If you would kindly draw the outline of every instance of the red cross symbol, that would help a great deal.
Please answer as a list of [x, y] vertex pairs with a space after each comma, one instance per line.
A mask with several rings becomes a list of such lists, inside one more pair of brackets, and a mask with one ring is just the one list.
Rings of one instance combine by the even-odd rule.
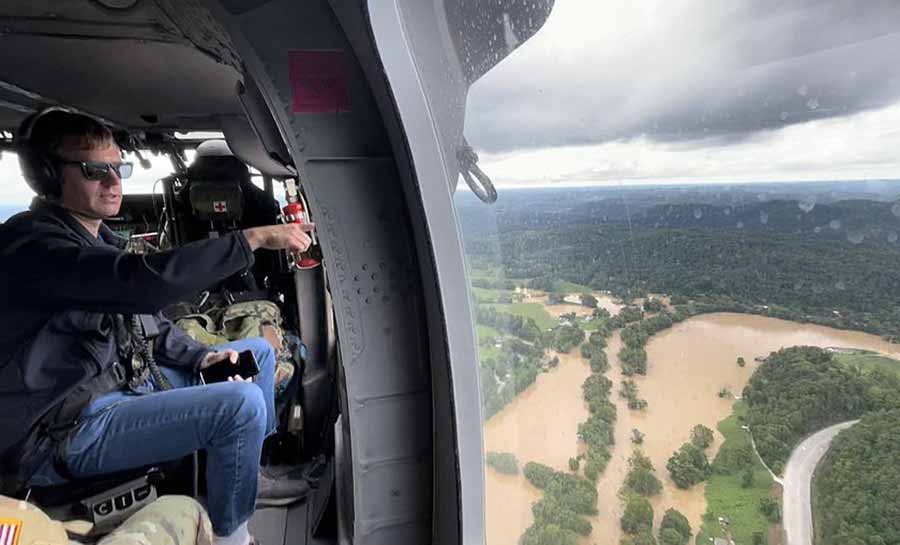
[[213, 208], [216, 213], [222, 213], [227, 212], [227, 205], [226, 201], [214, 201], [213, 204]]

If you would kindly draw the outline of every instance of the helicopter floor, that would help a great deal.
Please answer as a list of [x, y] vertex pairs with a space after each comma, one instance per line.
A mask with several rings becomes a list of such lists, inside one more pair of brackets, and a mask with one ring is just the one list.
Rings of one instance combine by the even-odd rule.
[[[334, 543], [333, 521], [329, 519], [327, 505], [334, 499], [331, 493], [334, 480], [334, 470], [331, 461], [318, 463], [315, 471], [317, 483], [307, 497], [295, 503], [280, 507], [264, 507], [257, 509], [249, 522], [249, 530], [259, 545], [322, 545]], [[267, 468], [271, 474], [277, 474], [281, 468]], [[320, 538], [312, 536], [315, 529], [317, 535], [324, 536]]]

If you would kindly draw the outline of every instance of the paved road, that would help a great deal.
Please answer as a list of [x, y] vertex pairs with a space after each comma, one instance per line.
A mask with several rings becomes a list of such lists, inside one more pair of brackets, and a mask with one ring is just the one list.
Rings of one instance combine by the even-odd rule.
[[839, 432], [855, 424], [858, 420], [837, 424], [819, 431], [806, 439], [793, 451], [785, 469], [783, 483], [784, 488], [783, 499], [783, 523], [786, 535], [786, 545], [812, 545], [811, 481], [813, 473], [818, 463], [827, 451], [832, 440]]

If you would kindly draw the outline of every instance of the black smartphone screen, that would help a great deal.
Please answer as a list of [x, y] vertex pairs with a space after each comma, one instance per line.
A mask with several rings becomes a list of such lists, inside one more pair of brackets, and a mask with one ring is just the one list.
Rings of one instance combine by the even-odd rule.
[[240, 351], [237, 364], [232, 364], [229, 360], [225, 360], [200, 371], [205, 383], [212, 383], [225, 381], [230, 377], [237, 375], [247, 379], [252, 377], [259, 373], [260, 369], [252, 351]]

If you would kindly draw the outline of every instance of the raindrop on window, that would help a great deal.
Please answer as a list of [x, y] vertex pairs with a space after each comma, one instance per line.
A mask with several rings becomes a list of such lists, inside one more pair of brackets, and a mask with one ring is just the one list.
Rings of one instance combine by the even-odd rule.
[[865, 238], [865, 234], [856, 232], [857, 233], [848, 233], [847, 238], [848, 241], [854, 244], [859, 244], [863, 242]]
[[819, 107], [819, 103], [817, 99], [818, 98], [811, 98], [810, 100], [806, 102], [806, 106], [811, 110], [815, 110]]
[[807, 96], [809, 90], [807, 85], [804, 84], [799, 87], [796, 91], [798, 95], [803, 96]]
[[840, 229], [842, 225], [840, 220], [832, 220], [829, 222], [829, 226], [831, 229], [836, 231]]
[[741, 221], [739, 221], [738, 223], [737, 221], [736, 227], [739, 229], [743, 229], [744, 225], [745, 224]]
[[807, 213], [813, 210], [816, 204], [816, 200], [815, 197], [807, 197], [798, 203], [799, 208], [804, 212]]
[[698, 220], [702, 218], [703, 214], [702, 210], [700, 209], [695, 209], [693, 213], [694, 217]]
[[760, 222], [764, 225], [768, 223], [769, 216], [768, 215], [765, 211], [761, 211], [760, 214]]
[[898, 239], [898, 235], [897, 233], [892, 231], [888, 233], [887, 238], [888, 242], [892, 243], [896, 243]]
[[817, 225], [814, 229], [814, 231], [816, 234], [820, 234], [822, 230], [822, 228], [818, 226]]
[[891, 211], [895, 216], [900, 217], [900, 203], [896, 203], [891, 207]]
[[841, 290], [841, 291], [845, 289], [845, 285], [842, 281], [838, 281], [835, 285], [835, 287], [837, 290]]

